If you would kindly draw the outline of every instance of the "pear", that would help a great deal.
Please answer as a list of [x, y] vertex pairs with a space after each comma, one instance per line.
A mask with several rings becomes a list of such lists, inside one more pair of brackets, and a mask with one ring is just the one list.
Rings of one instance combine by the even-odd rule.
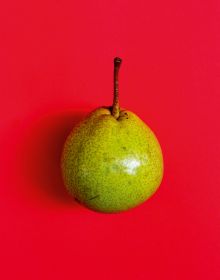
[[121, 59], [117, 57], [114, 60], [114, 98], [112, 107], [102, 107], [97, 109], [92, 112], [72, 130], [64, 145], [61, 161], [62, 172], [64, 183], [69, 193], [73, 195], [75, 199], [88, 208], [99, 212], [108, 213], [115, 213], [127, 210], [141, 204], [154, 194], [158, 188], [162, 180], [163, 174], [163, 158], [160, 145], [155, 135], [149, 127], [136, 115], [130, 111], [119, 108], [118, 76], [121, 63]]

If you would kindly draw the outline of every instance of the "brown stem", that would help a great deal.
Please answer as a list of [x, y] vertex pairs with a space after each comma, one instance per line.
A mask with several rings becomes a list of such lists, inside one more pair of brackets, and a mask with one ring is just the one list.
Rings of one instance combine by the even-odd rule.
[[119, 102], [119, 96], [118, 75], [120, 67], [122, 60], [121, 58], [117, 57], [115, 57], [114, 60], [114, 96], [112, 110], [112, 115], [117, 119], [119, 116], [120, 111]]

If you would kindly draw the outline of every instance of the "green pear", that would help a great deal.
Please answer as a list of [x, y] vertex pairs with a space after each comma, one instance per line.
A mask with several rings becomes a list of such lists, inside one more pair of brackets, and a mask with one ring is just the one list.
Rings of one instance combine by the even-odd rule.
[[155, 135], [152, 131], [138, 116], [131, 112], [120, 108], [118, 98], [118, 74], [121, 63], [121, 58], [114, 58], [114, 97], [113, 106], [99, 108], [90, 113], [83, 121], [73, 128], [64, 145], [61, 162], [62, 173], [65, 185], [67, 189], [80, 203], [93, 210], [106, 213], [114, 213], [124, 211], [134, 207], [146, 201], [158, 188], [162, 180], [163, 174], [163, 158], [160, 145]]

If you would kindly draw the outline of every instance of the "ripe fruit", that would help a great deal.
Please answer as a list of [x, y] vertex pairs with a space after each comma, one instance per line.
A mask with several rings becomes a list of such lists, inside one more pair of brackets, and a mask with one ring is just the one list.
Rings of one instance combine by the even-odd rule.
[[87, 207], [96, 211], [110, 213], [118, 212], [127, 210], [140, 204], [150, 197], [157, 189], [161, 182], [163, 175], [163, 160], [161, 148], [154, 134], [146, 124], [132, 112], [119, 108], [118, 93], [118, 73], [121, 62], [121, 58], [114, 58], [114, 99], [112, 107], [102, 107], [95, 110], [88, 115], [87, 118], [77, 125], [72, 131], [65, 142], [61, 162], [62, 171], [64, 182], [68, 191], [81, 203]]

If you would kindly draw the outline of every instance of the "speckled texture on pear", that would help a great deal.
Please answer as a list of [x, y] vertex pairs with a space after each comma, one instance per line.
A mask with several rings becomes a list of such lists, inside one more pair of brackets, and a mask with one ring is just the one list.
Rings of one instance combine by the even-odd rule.
[[163, 175], [163, 159], [160, 146], [154, 134], [148, 126], [133, 113], [125, 110], [120, 112], [120, 116], [117, 121], [111, 114], [109, 108], [98, 108], [89, 115], [88, 117], [72, 130], [65, 143], [62, 156], [61, 165], [64, 182], [69, 192], [78, 200], [87, 207], [97, 211], [110, 213], [123, 211], [136, 206], [142, 203], [152, 195], [160, 185]]

